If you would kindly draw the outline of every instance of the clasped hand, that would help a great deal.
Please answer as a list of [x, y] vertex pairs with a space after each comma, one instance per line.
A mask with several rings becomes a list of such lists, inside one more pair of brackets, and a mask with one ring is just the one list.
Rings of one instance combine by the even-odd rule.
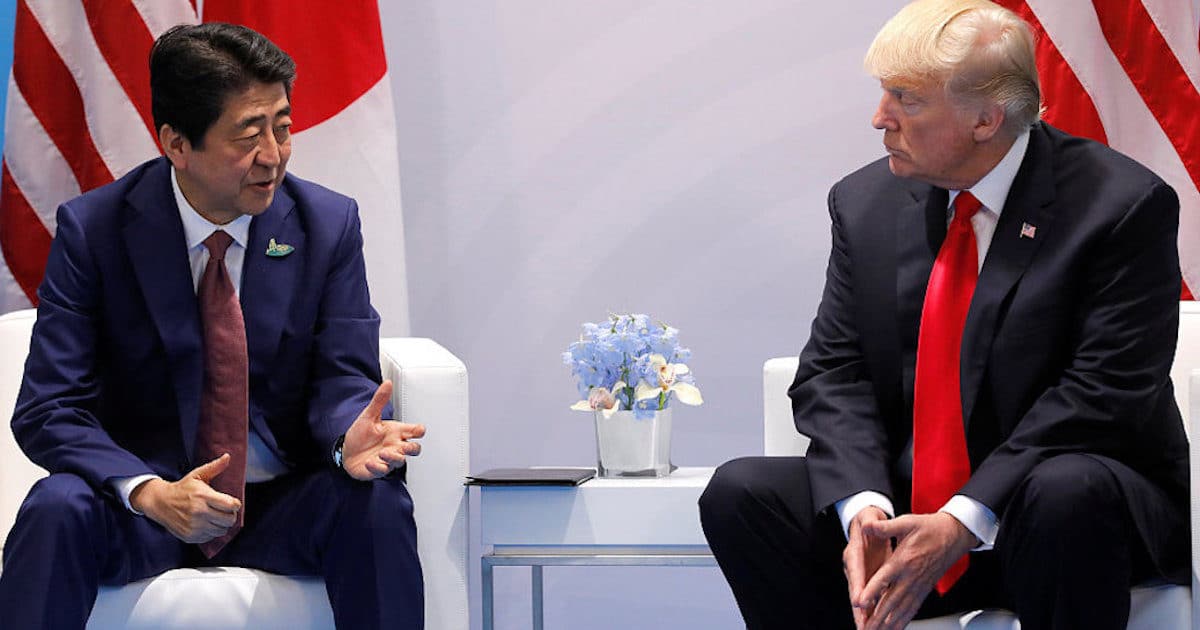
[[978, 545], [978, 539], [955, 518], [945, 513], [906, 515], [889, 520], [879, 508], [869, 507], [859, 512], [850, 524], [848, 544], [842, 556], [855, 623], [858, 630], [902, 630], [916, 614], [921, 604], [940, 578], [963, 554]]

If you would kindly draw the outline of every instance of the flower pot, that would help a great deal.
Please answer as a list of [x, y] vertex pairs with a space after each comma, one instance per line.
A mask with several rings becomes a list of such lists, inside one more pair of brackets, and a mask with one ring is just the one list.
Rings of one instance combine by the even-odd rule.
[[599, 477], [661, 477], [669, 475], [674, 468], [670, 462], [671, 408], [655, 411], [653, 416], [648, 418], [636, 418], [633, 411], [617, 411], [606, 418], [601, 410], [594, 412], [597, 442], [598, 473]]

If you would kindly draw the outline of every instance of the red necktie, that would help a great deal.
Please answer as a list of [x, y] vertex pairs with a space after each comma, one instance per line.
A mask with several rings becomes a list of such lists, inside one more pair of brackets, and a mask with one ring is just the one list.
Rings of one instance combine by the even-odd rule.
[[[955, 199], [955, 212], [929, 278], [920, 324], [914, 390], [913, 467], [912, 508], [914, 514], [936, 513], [970, 478], [970, 464], [967, 452], [962, 409], [960, 375], [960, 354], [963, 331], [978, 274], [977, 244], [970, 219], [982, 205], [970, 192], [962, 191]], [[968, 559], [966, 553], [938, 580], [937, 591], [944, 595], [966, 571]]]
[[[244, 321], [238, 298], [224, 263], [225, 252], [234, 239], [224, 231], [217, 230], [204, 241], [210, 257], [199, 283], [198, 293], [204, 341], [204, 372], [196, 450], [198, 463], [206, 463], [226, 453], [231, 454], [231, 462], [226, 470], [209, 482], [218, 491], [244, 501], [248, 422], [248, 355]], [[235, 525], [220, 537], [199, 545], [206, 557], [213, 558], [243, 526], [244, 503]]]

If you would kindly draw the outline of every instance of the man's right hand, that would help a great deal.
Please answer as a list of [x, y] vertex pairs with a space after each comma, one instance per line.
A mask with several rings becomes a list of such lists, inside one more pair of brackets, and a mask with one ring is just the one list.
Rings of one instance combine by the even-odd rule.
[[[889, 517], [878, 507], [868, 506], [857, 513], [851, 521], [848, 530], [848, 542], [843, 554], [843, 566], [848, 584], [850, 602], [856, 601], [870, 579], [889, 557], [892, 551], [890, 541], [869, 537], [863, 534], [863, 526], [867, 521], [885, 520]], [[873, 613], [873, 609], [852, 607], [853, 616], [857, 629], [862, 630]]]
[[237, 498], [215, 491], [208, 482], [223, 472], [229, 465], [231, 455], [225, 454], [220, 457], [194, 469], [177, 482], [170, 482], [160, 479], [151, 479], [139, 485], [130, 495], [130, 506], [159, 524], [185, 543], [203, 543], [220, 536], [236, 523], [241, 503]]

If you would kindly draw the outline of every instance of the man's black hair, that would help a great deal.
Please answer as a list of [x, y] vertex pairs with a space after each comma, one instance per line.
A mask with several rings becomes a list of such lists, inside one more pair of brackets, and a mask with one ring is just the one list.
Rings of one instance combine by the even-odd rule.
[[261, 34], [244, 26], [215, 22], [196, 25], [178, 25], [163, 33], [154, 44], [150, 56], [150, 72], [152, 113], [156, 130], [167, 124], [183, 135], [195, 148], [202, 149], [204, 135], [219, 117], [229, 96], [248, 89], [253, 82], [282, 83], [289, 98], [295, 75], [295, 63], [285, 52]]

